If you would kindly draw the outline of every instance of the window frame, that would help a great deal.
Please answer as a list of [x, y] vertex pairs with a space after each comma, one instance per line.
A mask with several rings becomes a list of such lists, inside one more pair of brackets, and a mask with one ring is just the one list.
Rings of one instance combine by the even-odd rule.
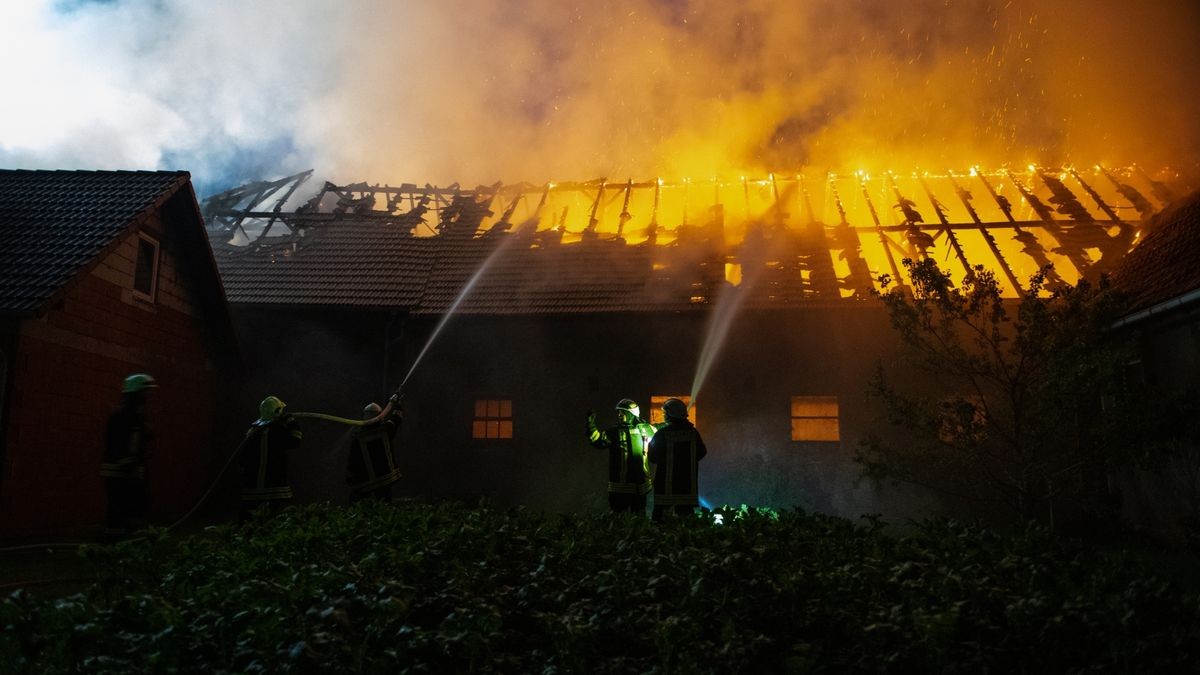
[[[835, 395], [792, 395], [789, 400], [789, 440], [794, 443], [841, 443], [840, 404], [839, 396]], [[836, 438], [797, 438], [797, 422], [803, 420], [824, 421], [833, 420]], [[833, 404], [833, 415], [817, 415], [813, 414], [797, 415], [797, 406], [806, 403], [813, 406], [826, 406]]]
[[[135, 254], [132, 288], [133, 297], [151, 303], [156, 303], [158, 280], [161, 264], [161, 246], [159, 241], [147, 233], [139, 232], [137, 250]], [[138, 288], [138, 274], [143, 241], [147, 243], [153, 247], [153, 251], [151, 265], [149, 294]]]
[[[474, 403], [470, 436], [472, 441], [512, 441], [515, 436], [515, 426], [513, 414], [513, 399], [491, 398], [475, 398]], [[495, 435], [491, 435], [494, 423]]]
[[676, 398], [684, 402], [688, 407], [688, 419], [694, 426], [699, 427], [698, 422], [697, 407], [692, 405], [690, 395], [651, 395], [649, 399], [649, 415], [646, 419], [651, 425], [664, 424], [666, 423], [665, 415], [662, 410], [662, 405], [668, 400], [672, 398]]

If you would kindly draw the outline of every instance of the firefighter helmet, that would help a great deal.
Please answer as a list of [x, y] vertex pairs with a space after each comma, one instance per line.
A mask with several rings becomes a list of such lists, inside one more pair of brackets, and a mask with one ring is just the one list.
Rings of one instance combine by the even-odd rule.
[[637, 403], [631, 399], [625, 398], [617, 403], [616, 408], [619, 414], [622, 412], [626, 412], [636, 418], [640, 416], [640, 409]]
[[156, 380], [150, 375], [144, 373], [130, 374], [124, 379], [122, 387], [122, 393], [135, 393], [144, 391], [150, 388], [157, 388]]
[[260, 404], [260, 417], [258, 422], [262, 424], [266, 424], [279, 418], [283, 413], [286, 406], [284, 402], [275, 396], [267, 396]]
[[666, 417], [672, 419], [686, 420], [688, 416], [688, 409], [685, 403], [681, 400], [677, 398], [671, 398], [663, 403], [663, 412]]
[[363, 420], [369, 420], [375, 418], [382, 412], [382, 408], [375, 402], [371, 402], [364, 407], [363, 412]]

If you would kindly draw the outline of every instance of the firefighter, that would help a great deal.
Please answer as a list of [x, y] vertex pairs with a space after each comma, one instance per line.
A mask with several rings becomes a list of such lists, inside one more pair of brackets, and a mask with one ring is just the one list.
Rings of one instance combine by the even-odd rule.
[[146, 474], [147, 446], [152, 434], [144, 416], [144, 408], [149, 391], [158, 387], [155, 379], [147, 374], [140, 373], [127, 376], [122, 383], [122, 405], [109, 417], [106, 427], [106, 442], [104, 460], [99, 474], [105, 479], [107, 496], [107, 519], [106, 536], [119, 537], [127, 534], [145, 519], [147, 499]]
[[609, 450], [609, 466], [608, 493], [610, 509], [614, 512], [627, 512], [645, 515], [646, 496], [650, 488], [650, 481], [646, 463], [646, 447], [649, 440], [654, 434], [654, 428], [639, 417], [640, 410], [636, 402], [625, 397], [616, 406], [618, 424], [602, 431], [596, 427], [594, 411], [589, 410], [587, 414], [587, 425], [590, 444], [596, 448]]
[[650, 441], [647, 454], [655, 494], [654, 501], [653, 518], [657, 521], [672, 510], [678, 515], [690, 514], [698, 505], [698, 463], [706, 454], [706, 448], [697, 430], [689, 420], [687, 406], [679, 399], [671, 398], [664, 403], [663, 408], [666, 424], [659, 428]]
[[[393, 394], [389, 401], [391, 412], [385, 420], [356, 428], [348, 456], [347, 479], [350, 489], [350, 503], [370, 499], [390, 502], [392, 486], [401, 476], [396, 465], [393, 446], [396, 433], [403, 419], [403, 413], [399, 403], [399, 394]], [[372, 420], [384, 411], [377, 403], [371, 402], [363, 410], [363, 420]]]
[[302, 433], [295, 419], [287, 412], [285, 402], [274, 396], [268, 396], [260, 403], [260, 417], [253, 422], [246, 435], [241, 458], [243, 477], [241, 495], [241, 517], [244, 521], [254, 509], [265, 508], [271, 513], [276, 513], [288, 504], [294, 495], [288, 479], [287, 462], [287, 453], [301, 445]]

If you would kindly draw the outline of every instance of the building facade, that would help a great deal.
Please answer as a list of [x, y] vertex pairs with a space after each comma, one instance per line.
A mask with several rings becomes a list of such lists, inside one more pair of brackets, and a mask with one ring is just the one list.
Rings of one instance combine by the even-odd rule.
[[[1097, 276], [1116, 267], [1136, 232], [1097, 191], [1089, 211], [1056, 176], [1041, 174], [1042, 186], [1004, 174], [1019, 188], [1012, 201], [1001, 198], [999, 178], [979, 178], [998, 205], [988, 212], [951, 176], [941, 180], [963, 204], [960, 214], [935, 198], [933, 181], [917, 181], [931, 201], [920, 207], [894, 179], [876, 199], [899, 200], [884, 223], [863, 183], [864, 204], [844, 203], [831, 180], [827, 210], [837, 209], [841, 223], [822, 224], [799, 179], [790, 187], [746, 182], [723, 194], [745, 199], [744, 219], [732, 219], [717, 184], [713, 204], [683, 201], [678, 223], [665, 228], [668, 196], [662, 182], [552, 186], [514, 186], [471, 189], [328, 185], [293, 211], [281, 209], [307, 174], [219, 194], [205, 204], [215, 251], [248, 356], [251, 387], [241, 402], [248, 420], [258, 397], [279, 394], [295, 409], [349, 415], [403, 382], [407, 420], [401, 432], [402, 492], [413, 496], [487, 498], [560, 510], [604, 507], [604, 458], [588, 447], [584, 423], [589, 408], [605, 423], [618, 399], [634, 398], [649, 418], [666, 397], [693, 398], [695, 420], [710, 449], [701, 469], [701, 497], [710, 505], [746, 503], [784, 507], [796, 505], [836, 514], [882, 513], [902, 517], [928, 511], [932, 497], [905, 488], [878, 489], [859, 478], [855, 446], [881, 413], [865, 392], [876, 365], [896, 366], [900, 348], [882, 304], [872, 296], [877, 275], [889, 272], [903, 286], [900, 259], [938, 256], [966, 271], [977, 258], [990, 264], [1011, 293], [1021, 293], [1021, 276], [1050, 261], [1059, 264], [1050, 284]], [[341, 499], [346, 429], [313, 422], [292, 467], [301, 499]], [[917, 208], [938, 213], [938, 224], [925, 224]], [[850, 221], [869, 212], [875, 225], [853, 226]]]
[[[1114, 286], [1128, 298], [1128, 313], [1113, 326], [1113, 332], [1135, 345], [1135, 361], [1129, 366], [1129, 377], [1151, 397], [1161, 401], [1182, 400], [1181, 411], [1195, 410], [1200, 391], [1200, 193], [1195, 193], [1152, 219], [1147, 225], [1148, 234], [1126, 258], [1114, 277]], [[1195, 420], [1167, 419], [1180, 437], [1174, 445], [1171, 460], [1130, 476], [1122, 485], [1126, 512], [1134, 522], [1172, 536], [1180, 536], [1182, 524], [1193, 536], [1200, 531], [1200, 451]]]
[[189, 510], [213, 478], [221, 387], [229, 387], [237, 352], [225, 300], [186, 172], [76, 172], [0, 171], [0, 275], [4, 280], [0, 301], [0, 362], [5, 363], [0, 408], [0, 537], [96, 533], [104, 523], [104, 484], [100, 474], [107, 417], [119, 405], [122, 379], [133, 372], [149, 372], [160, 384], [148, 402], [147, 416], [152, 430], [149, 465], [150, 519], [162, 523]]

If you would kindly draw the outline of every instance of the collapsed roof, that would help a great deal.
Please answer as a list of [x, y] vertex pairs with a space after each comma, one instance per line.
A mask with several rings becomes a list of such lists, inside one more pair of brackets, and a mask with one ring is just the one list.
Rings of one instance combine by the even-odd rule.
[[[1141, 174], [1148, 197], [1135, 185], [1136, 171], [1098, 169], [1088, 179], [1073, 169], [929, 176], [828, 177], [817, 209], [802, 177], [666, 185], [662, 181], [480, 186], [476, 188], [325, 183], [315, 195], [296, 206], [289, 203], [312, 172], [251, 184], [210, 197], [203, 207], [229, 301], [241, 305], [383, 308], [422, 314], [444, 314], [470, 284], [456, 312], [491, 314], [700, 310], [727, 288], [741, 287], [749, 307], [787, 308], [867, 297], [885, 272], [904, 282], [901, 259], [932, 257], [964, 274], [978, 265], [993, 270], [1015, 296], [1031, 273], [1053, 262], [1050, 285], [1112, 271], [1173, 195], [1166, 186]], [[975, 200], [972, 189], [988, 196]]]

